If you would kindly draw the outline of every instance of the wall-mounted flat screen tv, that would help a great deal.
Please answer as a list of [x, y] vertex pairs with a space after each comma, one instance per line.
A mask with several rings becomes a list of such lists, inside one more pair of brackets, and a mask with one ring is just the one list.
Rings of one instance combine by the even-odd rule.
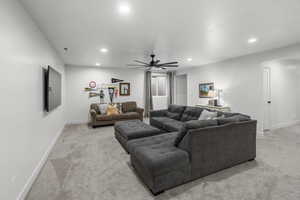
[[51, 67], [49, 65], [47, 70], [45, 70], [45, 109], [48, 113], [49, 112], [61, 105], [62, 100], [62, 77], [60, 73]]

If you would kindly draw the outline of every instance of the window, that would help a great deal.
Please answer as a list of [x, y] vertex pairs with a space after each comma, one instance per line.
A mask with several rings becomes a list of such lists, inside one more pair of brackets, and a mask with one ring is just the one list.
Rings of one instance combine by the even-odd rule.
[[154, 76], [156, 75], [152, 76], [151, 84], [152, 94], [154, 97], [157, 96], [168, 96], [166, 95], [167, 91], [166, 91], [167, 89], [167, 85], [166, 87], [167, 81], [166, 76], [162, 75]]

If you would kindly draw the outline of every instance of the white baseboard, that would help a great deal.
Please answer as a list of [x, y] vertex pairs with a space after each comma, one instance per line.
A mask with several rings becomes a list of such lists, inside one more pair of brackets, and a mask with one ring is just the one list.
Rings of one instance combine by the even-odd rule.
[[63, 131], [64, 127], [56, 134], [56, 135], [49, 146], [47, 150], [46, 150], [38, 164], [33, 171], [33, 172], [27, 181], [25, 185], [20, 193], [17, 198], [17, 200], [24, 200], [26, 197], [32, 186], [39, 174], [46, 162], [50, 153], [57, 141]]
[[67, 125], [72, 125], [83, 124], [87, 124], [90, 122], [86, 121], [77, 120], [75, 121], [71, 121], [67, 122]]
[[272, 126], [271, 130], [275, 130], [277, 129], [284, 128], [292, 126], [299, 124], [300, 124], [300, 120], [295, 120], [293, 121], [280, 123]]
[[257, 137], [261, 137], [264, 136], [264, 132], [262, 131], [257, 131]]

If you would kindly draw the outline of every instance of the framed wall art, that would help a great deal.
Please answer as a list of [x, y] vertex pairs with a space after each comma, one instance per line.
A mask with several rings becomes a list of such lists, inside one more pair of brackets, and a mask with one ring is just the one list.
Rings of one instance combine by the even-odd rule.
[[212, 92], [210, 91], [214, 91], [214, 83], [200, 83], [199, 86], [199, 98], [210, 98], [214, 97], [212, 96]]
[[122, 96], [130, 96], [130, 83], [120, 83], [119, 86], [119, 95]]

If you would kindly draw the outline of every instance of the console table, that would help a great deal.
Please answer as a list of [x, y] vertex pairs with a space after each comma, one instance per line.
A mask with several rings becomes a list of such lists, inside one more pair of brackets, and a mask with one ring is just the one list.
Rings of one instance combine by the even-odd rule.
[[231, 112], [231, 108], [227, 106], [219, 106], [205, 105], [199, 104], [195, 106], [199, 107], [212, 110], [216, 111], [227, 112]]

